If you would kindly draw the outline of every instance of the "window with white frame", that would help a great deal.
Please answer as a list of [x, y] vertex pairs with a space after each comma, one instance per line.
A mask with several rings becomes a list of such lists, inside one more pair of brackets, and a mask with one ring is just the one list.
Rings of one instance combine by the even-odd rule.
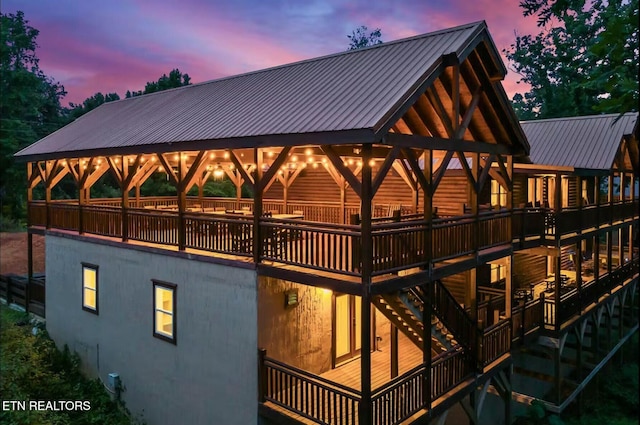
[[153, 324], [154, 328], [153, 332], [154, 336], [171, 342], [176, 343], [176, 297], [177, 285], [161, 281], [153, 280], [153, 293], [154, 317]]
[[92, 264], [82, 263], [82, 308], [87, 311], [98, 314], [98, 266]]

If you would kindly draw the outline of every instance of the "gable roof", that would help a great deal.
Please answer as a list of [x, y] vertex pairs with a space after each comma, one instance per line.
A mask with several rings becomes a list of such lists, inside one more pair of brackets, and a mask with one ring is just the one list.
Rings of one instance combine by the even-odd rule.
[[611, 169], [624, 136], [633, 134], [637, 130], [638, 118], [638, 112], [631, 112], [623, 115], [615, 114], [599, 115], [526, 121], [520, 123], [530, 144], [531, 148], [529, 157], [534, 164], [557, 166], [566, 166], [583, 169], [602, 170], [607, 170]]
[[[137, 97], [106, 103], [16, 154], [21, 160], [37, 160], [84, 156], [195, 150], [314, 143], [371, 143], [379, 140], [381, 135], [377, 133], [406, 102], [423, 81], [440, 71], [444, 56], [453, 55], [462, 61], [479, 42], [486, 41], [491, 58], [491, 68], [502, 77], [507, 73], [483, 21], [352, 51], [350, 51]], [[527, 144], [523, 137], [513, 143]]]

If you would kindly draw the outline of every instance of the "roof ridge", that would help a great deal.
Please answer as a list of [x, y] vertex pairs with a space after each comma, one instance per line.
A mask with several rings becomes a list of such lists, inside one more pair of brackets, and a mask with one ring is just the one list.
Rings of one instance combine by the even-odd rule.
[[298, 61], [282, 64], [238, 74], [230, 75], [197, 83], [141, 95], [121, 99], [107, 103], [115, 103], [145, 96], [151, 96], [174, 91], [187, 89], [214, 83], [275, 70], [298, 65], [305, 63], [310, 63], [335, 57], [352, 54], [356, 54], [379, 48], [385, 48], [389, 46], [440, 35], [480, 26], [486, 27], [486, 22], [483, 20], [464, 24], [450, 28], [446, 28], [430, 32], [381, 43], [375, 45], [353, 50], [349, 50], [327, 54], [322, 56], [304, 59]]
[[566, 117], [560, 117], [543, 119], [533, 120], [520, 120], [520, 125], [524, 124], [544, 122], [557, 121], [564, 121], [585, 119], [604, 118], [618, 117], [619, 116], [637, 115], [639, 112], [630, 111], [622, 114], [616, 113], [600, 114], [586, 115]]

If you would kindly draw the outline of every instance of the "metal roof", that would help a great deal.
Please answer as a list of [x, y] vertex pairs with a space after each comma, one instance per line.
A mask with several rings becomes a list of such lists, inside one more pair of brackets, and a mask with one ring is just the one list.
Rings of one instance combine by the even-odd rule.
[[[404, 104], [419, 84], [437, 71], [444, 55], [455, 54], [461, 61], [479, 41], [484, 40], [495, 50], [484, 21], [361, 49], [337, 54], [127, 99], [106, 103], [16, 154], [22, 160], [36, 160], [78, 156], [189, 150], [195, 146], [206, 149], [309, 143], [313, 135], [327, 143], [352, 142], [373, 142], [378, 131], [394, 112]], [[504, 75], [504, 65], [497, 59], [498, 70]]]
[[599, 115], [526, 121], [520, 123], [525, 133], [531, 147], [529, 158], [535, 164], [558, 166], [569, 166], [574, 168], [608, 170], [612, 168], [615, 158], [624, 135], [630, 135], [635, 131], [638, 119], [638, 112], [631, 112], [623, 115], [615, 114]]

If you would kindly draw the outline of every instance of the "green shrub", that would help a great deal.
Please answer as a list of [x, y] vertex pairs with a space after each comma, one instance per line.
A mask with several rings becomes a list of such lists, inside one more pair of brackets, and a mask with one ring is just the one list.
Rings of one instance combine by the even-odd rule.
[[10, 425], [35, 425], [39, 424], [68, 425], [101, 424], [128, 425], [132, 423], [124, 407], [111, 400], [100, 381], [87, 379], [80, 373], [80, 358], [66, 347], [61, 352], [43, 329], [33, 336], [32, 326], [25, 314], [16, 312], [3, 305], [0, 308], [1, 315], [0, 340], [0, 392], [3, 400], [43, 400], [48, 401], [67, 400], [90, 401], [91, 409], [87, 411], [38, 411], [34, 410], [18, 411], [0, 411], [0, 423]]

